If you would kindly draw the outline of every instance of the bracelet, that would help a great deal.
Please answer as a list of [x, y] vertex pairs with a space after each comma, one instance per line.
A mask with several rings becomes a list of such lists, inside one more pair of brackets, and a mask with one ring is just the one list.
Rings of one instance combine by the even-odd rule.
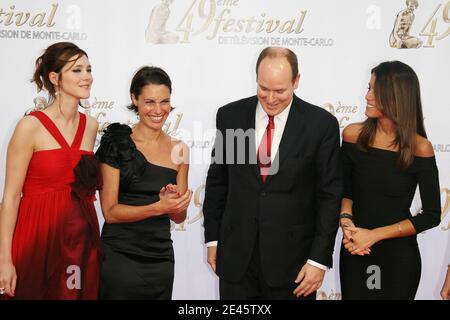
[[397, 225], [399, 233], [403, 233], [403, 232], [400, 222], [398, 222]]
[[340, 219], [345, 218], [349, 219], [353, 221], [353, 215], [348, 213], [341, 213], [339, 216]]

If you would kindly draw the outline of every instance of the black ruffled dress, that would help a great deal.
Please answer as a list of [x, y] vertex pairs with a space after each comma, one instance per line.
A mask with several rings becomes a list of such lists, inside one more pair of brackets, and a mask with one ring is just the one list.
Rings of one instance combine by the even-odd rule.
[[[101, 235], [104, 258], [101, 269], [100, 284], [100, 299], [171, 299], [174, 275], [174, 256], [170, 230], [170, 220], [167, 214], [129, 223], [104, 224]], [[160, 189], [170, 183], [176, 184], [177, 171], [171, 168], [155, 165], [147, 161], [143, 154], [139, 151], [130, 136], [132, 132], [130, 126], [114, 123], [109, 125], [102, 137], [96, 156], [99, 161], [120, 170], [120, 183], [118, 197], [119, 204], [134, 206], [147, 205], [159, 201], [159, 193]]]

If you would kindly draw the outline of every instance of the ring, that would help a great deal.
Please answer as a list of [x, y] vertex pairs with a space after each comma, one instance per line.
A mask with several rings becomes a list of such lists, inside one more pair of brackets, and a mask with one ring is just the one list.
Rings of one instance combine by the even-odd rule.
[[5, 293], [5, 289], [4, 288], [0, 288], [0, 295], [3, 295]]

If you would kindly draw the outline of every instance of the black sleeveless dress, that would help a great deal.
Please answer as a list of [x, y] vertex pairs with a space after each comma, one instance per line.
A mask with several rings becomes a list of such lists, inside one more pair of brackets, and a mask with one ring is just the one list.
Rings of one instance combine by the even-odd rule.
[[[363, 152], [353, 143], [343, 142], [342, 149], [342, 156], [344, 167], [344, 178], [345, 184], [344, 197], [353, 200], [353, 212], [354, 222], [357, 227], [371, 229], [397, 223], [408, 218], [414, 226], [418, 234], [439, 224], [441, 211], [438, 172], [435, 157], [416, 157], [410, 167], [405, 172], [396, 167], [397, 153], [391, 151], [375, 148], [369, 148], [368, 152]], [[421, 273], [421, 259], [416, 235], [406, 237], [383, 240], [373, 245], [371, 254], [362, 256], [352, 255], [342, 245], [340, 255], [340, 274], [342, 294], [342, 299], [414, 299], [419, 284]], [[410, 207], [418, 184], [422, 205], [422, 212], [413, 217], [410, 212]]]
[[[174, 275], [174, 255], [170, 231], [170, 220], [167, 214], [130, 223], [124, 223], [104, 224], [101, 235], [104, 257], [101, 269], [100, 282], [100, 299], [171, 299]], [[120, 183], [118, 199], [119, 204], [135, 206], [147, 205], [159, 201], [159, 193], [160, 189], [170, 183], [176, 184], [177, 170], [152, 164], [146, 160], [144, 156], [137, 148], [130, 136], [132, 132], [130, 126], [114, 123], [109, 126], [102, 137], [100, 145], [96, 153], [98, 160], [120, 170]]]

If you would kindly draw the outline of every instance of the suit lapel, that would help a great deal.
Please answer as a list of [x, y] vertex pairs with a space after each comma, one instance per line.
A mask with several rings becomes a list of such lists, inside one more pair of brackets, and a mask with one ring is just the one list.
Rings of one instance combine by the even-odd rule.
[[[276, 156], [274, 161], [278, 161], [278, 170], [282, 166], [284, 161], [291, 152], [295, 150], [295, 145], [297, 144], [302, 131], [304, 132], [303, 127], [306, 123], [304, 115], [305, 110], [302, 106], [302, 102], [299, 98], [294, 95], [292, 104], [280, 143]], [[276, 175], [276, 174], [268, 176], [265, 184], [269, 183]]]
[[248, 139], [248, 145], [246, 149], [248, 153], [247, 156], [247, 160], [248, 166], [253, 173], [260, 184], [262, 184], [262, 180], [260, 175], [259, 168], [256, 162], [250, 160], [256, 160], [256, 147], [255, 138], [256, 140], [255, 131], [255, 123], [256, 109], [258, 102], [257, 98], [255, 95], [252, 100], [251, 98], [245, 107], [244, 121], [243, 130], [245, 131], [249, 130], [249, 129], [253, 131], [253, 139]]

